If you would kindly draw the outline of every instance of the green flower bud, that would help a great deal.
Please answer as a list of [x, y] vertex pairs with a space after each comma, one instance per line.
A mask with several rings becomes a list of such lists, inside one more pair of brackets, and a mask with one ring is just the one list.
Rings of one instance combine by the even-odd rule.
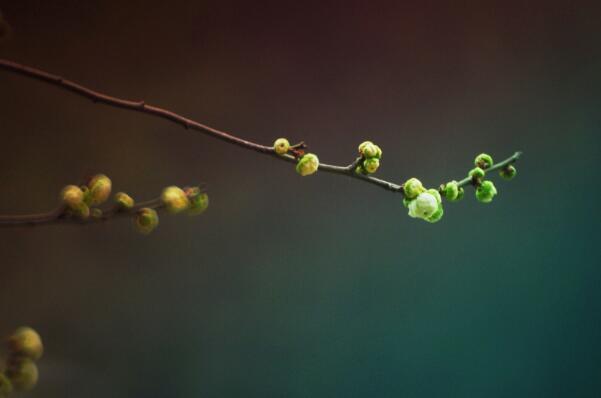
[[425, 219], [427, 221], [431, 223], [435, 223], [437, 222], [441, 219], [444, 214], [444, 212], [442, 204], [438, 204], [438, 209], [429, 217]]
[[510, 180], [514, 178], [517, 173], [517, 172], [516, 168], [512, 165], [508, 165], [499, 171], [499, 175], [503, 178], [507, 180]]
[[13, 355], [25, 356], [33, 360], [37, 360], [43, 355], [43, 345], [39, 334], [33, 329], [29, 327], [20, 327], [9, 337], [7, 343], [9, 352]]
[[278, 138], [274, 143], [273, 148], [274, 146], [274, 151], [279, 155], [283, 155], [287, 153], [290, 147], [290, 145], [289, 141], [285, 138]]
[[359, 152], [360, 155], [367, 159], [374, 158], [380, 158], [382, 154], [382, 152], [380, 148], [372, 142], [370, 141], [366, 141], [362, 143], [361, 143], [358, 148]]
[[473, 169], [467, 174], [473, 179], [479, 179], [484, 177], [485, 176], [485, 172], [482, 168], [478, 167], [477, 167]]
[[175, 214], [185, 210], [189, 208], [190, 204], [189, 198], [184, 191], [180, 188], [176, 186], [171, 186], [164, 189], [161, 196], [161, 200], [166, 207], [168, 211]]
[[355, 169], [355, 173], [358, 174], [364, 175], [367, 174], [367, 173], [363, 167], [362, 165], [358, 165]]
[[209, 198], [207, 193], [199, 193], [190, 197], [190, 206], [188, 210], [188, 214], [193, 216], [202, 214], [209, 206]]
[[158, 226], [159, 222], [159, 218], [157, 213], [154, 209], [148, 208], [143, 208], [139, 210], [134, 219], [134, 224], [138, 231], [143, 234], [150, 234]]
[[416, 178], [411, 178], [406, 181], [403, 185], [404, 196], [409, 199], [414, 199], [420, 194], [425, 191], [425, 189], [422, 184], [421, 181]]
[[497, 192], [496, 188], [492, 182], [493, 181], [485, 180], [481, 185], [476, 188], [476, 197], [479, 202], [484, 203], [490, 203], [493, 199]]
[[135, 203], [134, 199], [127, 194], [123, 192], [119, 192], [115, 194], [114, 199], [118, 208], [122, 210], [130, 210], [134, 207]]
[[368, 158], [363, 161], [363, 169], [368, 173], [375, 173], [379, 167], [380, 163], [380, 162], [378, 158]]
[[112, 186], [112, 182], [107, 176], [102, 174], [98, 174], [92, 178], [88, 184], [89, 190], [89, 200], [88, 205], [95, 206], [104, 203], [109, 197], [111, 192]]
[[4, 373], [0, 373], [0, 398], [6, 398], [10, 395], [12, 394], [13, 390], [12, 382], [10, 380]]
[[431, 194], [432, 195], [436, 198], [438, 204], [442, 203], [441, 196], [438, 190], [434, 189], [428, 189], [426, 192]]
[[463, 187], [460, 187], [458, 191], [458, 195], [456, 199], [455, 198], [455, 202], [459, 201], [463, 199], [464, 195], [465, 192]]
[[319, 159], [315, 154], [309, 153], [302, 156], [299, 160], [296, 167], [296, 171], [302, 176], [306, 176], [314, 173], [318, 170], [319, 164]]
[[457, 181], [454, 180], [449, 182], [445, 185], [443, 189], [443, 193], [446, 199], [450, 201], [456, 201], [459, 194], [459, 187]]
[[66, 185], [61, 192], [61, 200], [68, 208], [73, 209], [77, 209], [84, 201], [84, 192], [78, 187], [74, 185]]
[[482, 153], [475, 158], [474, 162], [475, 166], [484, 169], [490, 168], [493, 164], [493, 160], [491, 156], [485, 153]]
[[419, 218], [426, 219], [430, 217], [438, 210], [439, 204], [438, 200], [434, 195], [429, 192], [424, 192], [419, 194], [416, 199], [412, 200], [409, 204], [409, 216], [415, 218]]
[[33, 389], [37, 383], [38, 379], [38, 370], [36, 365], [32, 359], [25, 357], [11, 357], [8, 362], [6, 371], [6, 375], [10, 380], [15, 390], [20, 391], [25, 391]]

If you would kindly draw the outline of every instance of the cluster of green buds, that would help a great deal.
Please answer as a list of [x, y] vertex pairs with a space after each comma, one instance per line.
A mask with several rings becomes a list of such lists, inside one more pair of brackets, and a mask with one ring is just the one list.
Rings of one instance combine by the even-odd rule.
[[382, 156], [382, 151], [379, 146], [370, 141], [365, 141], [359, 145], [358, 150], [359, 154], [361, 158], [360, 162], [354, 171], [359, 174], [371, 174], [376, 172], [380, 165], [380, 160]]
[[486, 170], [492, 167], [494, 163], [492, 157], [486, 153], [482, 153], [477, 156], [474, 161], [475, 168], [472, 169], [468, 174], [472, 181], [472, 184], [476, 187], [475, 195], [477, 200], [482, 203], [490, 203], [497, 194], [497, 189], [491, 180], [485, 180]]
[[7, 343], [8, 356], [5, 369], [0, 374], [0, 398], [5, 398], [14, 392], [31, 390], [37, 384], [38, 378], [38, 369], [36, 363], [41, 357], [43, 353], [43, 345], [39, 334], [33, 329], [29, 327], [20, 327], [8, 338]]
[[403, 184], [404, 199], [403, 200], [404, 206], [408, 208], [408, 213], [411, 218], [419, 218], [431, 223], [438, 222], [444, 214], [441, 197], [440, 193], [435, 189], [426, 189], [421, 182], [421, 181], [416, 178], [411, 178]]

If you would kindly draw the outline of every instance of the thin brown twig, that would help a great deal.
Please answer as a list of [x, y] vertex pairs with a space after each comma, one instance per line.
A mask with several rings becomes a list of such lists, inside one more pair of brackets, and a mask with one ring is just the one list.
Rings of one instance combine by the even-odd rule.
[[[0, 59], [0, 68], [12, 72], [50, 84], [91, 100], [95, 103], [102, 103], [106, 105], [142, 113], [168, 120], [190, 130], [194, 130], [235, 145], [269, 155], [281, 160], [296, 163], [307, 145], [302, 141], [290, 147], [290, 154], [278, 155], [272, 146], [267, 146], [243, 139], [226, 132], [216, 129], [180, 115], [172, 111], [148, 104], [141, 100], [137, 101], [122, 99], [98, 92], [57, 75], [54, 75], [44, 71], [8, 60]], [[320, 162], [319, 171], [348, 176], [380, 187], [389, 191], [403, 194], [403, 184], [398, 184], [354, 171], [363, 159], [359, 156], [350, 164], [346, 166], [333, 165]], [[50, 212], [36, 215], [14, 216], [0, 216], [0, 226], [15, 225], [50, 224], [64, 219], [64, 211], [56, 209]], [[499, 169], [515, 162], [519, 159], [521, 152], [516, 152], [515, 154], [492, 167], [487, 172]], [[461, 187], [474, 182], [468, 177], [457, 183]], [[84, 224], [99, 220], [84, 221]]]

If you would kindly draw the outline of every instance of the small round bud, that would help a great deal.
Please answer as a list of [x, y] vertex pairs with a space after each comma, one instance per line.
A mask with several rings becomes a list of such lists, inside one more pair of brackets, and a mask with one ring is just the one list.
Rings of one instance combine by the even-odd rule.
[[25, 391], [33, 389], [37, 383], [38, 379], [38, 370], [36, 364], [32, 359], [25, 357], [11, 357], [7, 364], [6, 375], [10, 380], [14, 389], [18, 391]]
[[493, 181], [485, 180], [481, 185], [476, 188], [476, 197], [479, 202], [484, 203], [490, 203], [493, 199], [497, 192], [496, 188], [492, 182]]
[[66, 185], [61, 192], [61, 200], [67, 207], [71, 209], [75, 209], [79, 207], [84, 201], [84, 192], [78, 187], [74, 185]]
[[318, 170], [319, 164], [319, 159], [315, 154], [309, 153], [302, 156], [299, 160], [296, 166], [296, 170], [301, 176], [305, 176], [310, 175], [314, 173]]
[[168, 211], [175, 214], [185, 210], [189, 208], [190, 204], [189, 198], [184, 191], [180, 188], [176, 186], [171, 186], [164, 189], [161, 196], [161, 200], [166, 207]]
[[33, 360], [37, 360], [43, 355], [43, 345], [39, 335], [32, 327], [20, 327], [9, 337], [7, 343], [8, 349], [12, 355], [24, 356], [32, 359]]
[[469, 171], [468, 175], [473, 179], [479, 179], [484, 177], [485, 176], [485, 172], [482, 168], [478, 167], [475, 168]]
[[378, 158], [368, 158], [363, 161], [363, 169], [368, 173], [375, 173], [379, 167], [380, 163], [380, 162]]
[[514, 178], [517, 173], [517, 172], [516, 168], [512, 165], [508, 165], [499, 171], [499, 175], [503, 178], [507, 180], [510, 180]]
[[111, 192], [112, 186], [112, 182], [107, 176], [102, 174], [98, 174], [92, 178], [88, 184], [89, 190], [89, 199], [88, 205], [95, 206], [104, 203], [109, 197]]
[[474, 162], [475, 166], [484, 169], [490, 168], [493, 164], [493, 160], [491, 156], [485, 153], [481, 153], [475, 158]]
[[119, 192], [115, 194], [114, 198], [115, 202], [119, 209], [124, 210], [130, 210], [134, 207], [135, 203], [134, 199], [131, 197], [126, 193], [122, 192]]
[[134, 222], [135, 226], [140, 233], [145, 234], [150, 234], [158, 226], [159, 222], [159, 218], [157, 213], [154, 209], [148, 208], [143, 208], [135, 215]]
[[446, 199], [450, 201], [456, 201], [459, 194], [459, 189], [457, 181], [453, 180], [453, 181], [449, 182], [445, 185], [443, 189], [443, 193]]
[[188, 214], [193, 216], [202, 214], [209, 206], [209, 196], [205, 193], [199, 193], [190, 197], [190, 206], [188, 210]]
[[362, 165], [358, 165], [355, 169], [355, 173], [358, 174], [364, 175], [367, 174], [367, 173], [363, 167]]
[[279, 155], [283, 155], [287, 153], [290, 147], [290, 145], [289, 141], [285, 138], [278, 138], [274, 143], [273, 148], [274, 146], [274, 151]]
[[362, 143], [361, 143], [358, 148], [360, 155], [367, 159], [372, 158], [378, 158], [381, 156], [382, 152], [380, 148], [372, 142], [370, 141], [366, 141]]
[[425, 191], [425, 189], [422, 184], [421, 181], [416, 178], [411, 178], [406, 181], [403, 185], [404, 196], [409, 199], [414, 199], [420, 194]]
[[443, 204], [439, 204], [438, 209], [429, 217], [425, 219], [427, 221], [431, 223], [435, 223], [439, 221], [442, 217], [444, 215], [444, 211], [442, 205]]
[[12, 394], [13, 390], [12, 382], [10, 380], [4, 373], [0, 373], [0, 398], [6, 398], [10, 395]]
[[424, 192], [419, 194], [416, 199], [412, 200], [409, 205], [409, 216], [415, 218], [419, 218], [426, 219], [430, 217], [438, 210], [439, 204], [438, 200], [435, 196], [428, 192]]

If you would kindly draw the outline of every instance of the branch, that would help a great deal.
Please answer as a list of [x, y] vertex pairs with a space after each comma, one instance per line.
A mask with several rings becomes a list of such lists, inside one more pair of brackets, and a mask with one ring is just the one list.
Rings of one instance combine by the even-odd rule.
[[[232, 144], [274, 157], [281, 160], [297, 164], [297, 170], [302, 175], [308, 175], [313, 173], [318, 169], [323, 172], [347, 176], [382, 188], [403, 195], [405, 199], [414, 199], [415, 195], [407, 194], [404, 184], [398, 184], [371, 176], [378, 168], [381, 155], [381, 150], [370, 142], [366, 142], [361, 145], [369, 144], [373, 147], [366, 152], [359, 148], [360, 155], [350, 164], [345, 166], [320, 163], [316, 156], [311, 153], [313, 165], [302, 165], [307, 167], [305, 171], [300, 171], [301, 164], [305, 159], [306, 144], [303, 142], [290, 146], [286, 139], [279, 139], [275, 142], [283, 140], [285, 144], [283, 150], [278, 151], [277, 145], [269, 146], [246, 140], [200, 123], [171, 111], [149, 104], [141, 100], [137, 101], [122, 99], [98, 92], [62, 77], [31, 67], [7, 60], [0, 59], [0, 68], [14, 73], [45, 82], [91, 100], [95, 103], [102, 103], [106, 105], [142, 113], [165, 119], [190, 130], [194, 130]], [[58, 209], [45, 214], [16, 217], [5, 216], [0, 218], [0, 225], [31, 224], [52, 223], [62, 219], [62, 213]], [[484, 173], [480, 176], [470, 175], [455, 184], [463, 196], [463, 186], [470, 184], [477, 188], [482, 185]], [[516, 153], [499, 163], [492, 165], [492, 158], [487, 171], [504, 170], [519, 159], [521, 152]], [[441, 184], [438, 193], [445, 194], [445, 184]], [[366, 167], [367, 162], [371, 162], [370, 167]], [[486, 183], [486, 190], [490, 188]], [[374, 153], [368, 154], [373, 149]]]

